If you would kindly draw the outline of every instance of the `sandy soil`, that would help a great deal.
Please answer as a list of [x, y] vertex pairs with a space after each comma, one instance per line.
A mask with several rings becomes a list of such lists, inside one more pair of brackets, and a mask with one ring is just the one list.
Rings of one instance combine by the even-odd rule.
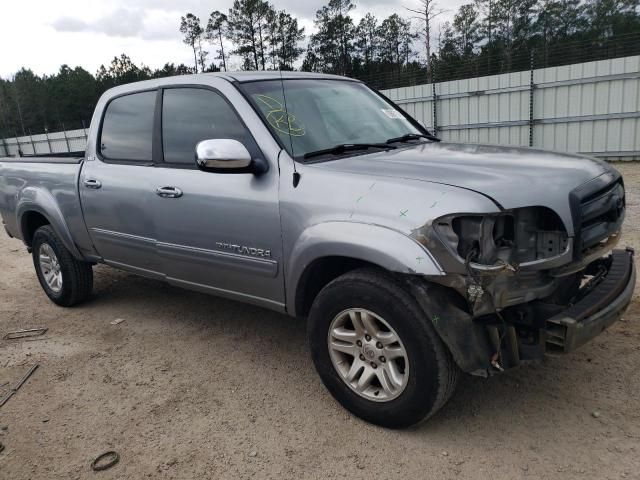
[[[638, 295], [623, 320], [576, 353], [489, 379], [464, 377], [451, 401], [435, 418], [418, 428], [405, 431], [389, 431], [365, 423], [347, 413], [326, 392], [315, 373], [306, 347], [304, 324], [284, 316], [242, 304], [193, 293], [103, 267], [95, 268], [95, 297], [83, 307], [65, 310], [48, 302], [36, 280], [30, 258], [20, 242], [0, 235], [0, 333], [31, 327], [49, 327], [46, 335], [33, 341], [0, 341], [0, 396], [36, 362], [41, 366], [0, 412], [0, 441], [6, 448], [0, 455], [0, 479], [119, 479], [372, 478], [495, 479], [499, 478], [600, 479], [640, 478], [640, 299]], [[640, 164], [621, 164], [627, 185], [629, 214], [623, 244], [633, 245], [640, 253]], [[111, 449], [120, 452], [121, 462], [110, 470], [94, 473], [89, 466], [94, 456]]]

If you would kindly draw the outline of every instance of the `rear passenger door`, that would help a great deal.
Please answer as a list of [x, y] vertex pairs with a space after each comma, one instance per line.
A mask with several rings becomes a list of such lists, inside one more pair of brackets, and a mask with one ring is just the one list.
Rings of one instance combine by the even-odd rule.
[[154, 112], [158, 93], [155, 89], [115, 97], [107, 103], [101, 123], [95, 158], [87, 160], [82, 169], [79, 187], [85, 221], [95, 247], [105, 263], [151, 277], [162, 277], [155, 243], [156, 233], [152, 209], [156, 197], [153, 192], [151, 178], [153, 170], [153, 148]]
[[[282, 273], [282, 250], [278, 198], [278, 167], [272, 164], [267, 172], [260, 175], [249, 173], [214, 173], [197, 170], [195, 162], [195, 147], [198, 142], [209, 139], [235, 139], [242, 143], [254, 159], [264, 157], [251, 133], [229, 100], [220, 90], [187, 86], [163, 88], [161, 111], [162, 162], [155, 166], [153, 188], [176, 191], [176, 197], [156, 196], [154, 206], [158, 250], [163, 270], [168, 281], [174, 284], [206, 292], [215, 293], [279, 309], [284, 307], [284, 287]], [[245, 101], [236, 91], [234, 101]], [[227, 81], [219, 80], [227, 84], [233, 95], [235, 90]]]

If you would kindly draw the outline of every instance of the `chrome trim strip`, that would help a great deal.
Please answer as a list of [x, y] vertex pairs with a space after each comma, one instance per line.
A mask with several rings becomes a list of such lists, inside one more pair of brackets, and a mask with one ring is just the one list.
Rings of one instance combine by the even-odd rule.
[[278, 271], [278, 262], [272, 259], [258, 258], [233, 253], [174, 244], [163, 242], [157, 242], [157, 248], [162, 257], [169, 258], [176, 261], [187, 262], [191, 261], [204, 262], [211, 265], [212, 268], [221, 267], [234, 269], [243, 272], [273, 278], [277, 277]]
[[118, 232], [97, 228], [91, 228], [91, 231], [99, 235], [110, 237], [116, 237], [130, 240], [143, 242], [148, 243], [153, 243], [157, 242], [153, 239], [145, 237], [129, 234]]
[[[177, 261], [185, 262], [192, 261], [203, 262], [210, 264], [212, 268], [228, 268], [243, 272], [271, 278], [275, 278], [278, 273], [278, 262], [272, 259], [258, 258], [233, 253], [175, 244], [164, 242], [158, 242], [154, 239], [97, 228], [91, 228], [92, 232], [108, 240], [121, 239], [146, 244], [150, 247], [155, 247], [161, 256]], [[125, 268], [124, 264], [121, 268]]]

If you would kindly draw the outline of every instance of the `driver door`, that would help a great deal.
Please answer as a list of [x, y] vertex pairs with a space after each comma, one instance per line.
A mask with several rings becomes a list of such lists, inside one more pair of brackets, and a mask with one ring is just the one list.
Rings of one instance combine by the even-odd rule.
[[198, 142], [210, 139], [235, 139], [242, 143], [254, 159], [262, 155], [252, 135], [235, 110], [220, 91], [210, 88], [178, 86], [162, 89], [162, 163], [156, 165], [153, 172], [153, 189], [173, 190], [177, 195], [166, 196], [156, 195], [153, 208], [157, 235], [157, 247], [163, 272], [170, 283], [205, 292], [214, 293], [278, 309], [284, 308], [284, 288], [282, 268], [282, 249], [278, 197], [278, 171], [272, 164], [265, 174], [207, 172], [197, 169], [195, 161], [195, 149]]

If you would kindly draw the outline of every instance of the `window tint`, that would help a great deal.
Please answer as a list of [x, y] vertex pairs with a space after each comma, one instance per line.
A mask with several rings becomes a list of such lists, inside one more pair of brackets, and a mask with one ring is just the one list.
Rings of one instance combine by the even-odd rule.
[[169, 163], [194, 163], [195, 149], [198, 142], [209, 139], [235, 139], [244, 144], [252, 154], [254, 153], [253, 142], [248, 132], [236, 114], [225, 100], [218, 94], [209, 90], [193, 88], [174, 88], [164, 90], [162, 114], [162, 128], [164, 160]]
[[148, 162], [152, 161], [152, 147], [153, 125], [156, 91], [148, 91], [119, 97], [113, 100], [108, 104], [103, 121], [100, 145], [100, 152], [105, 159], [116, 160], [124, 160]]

